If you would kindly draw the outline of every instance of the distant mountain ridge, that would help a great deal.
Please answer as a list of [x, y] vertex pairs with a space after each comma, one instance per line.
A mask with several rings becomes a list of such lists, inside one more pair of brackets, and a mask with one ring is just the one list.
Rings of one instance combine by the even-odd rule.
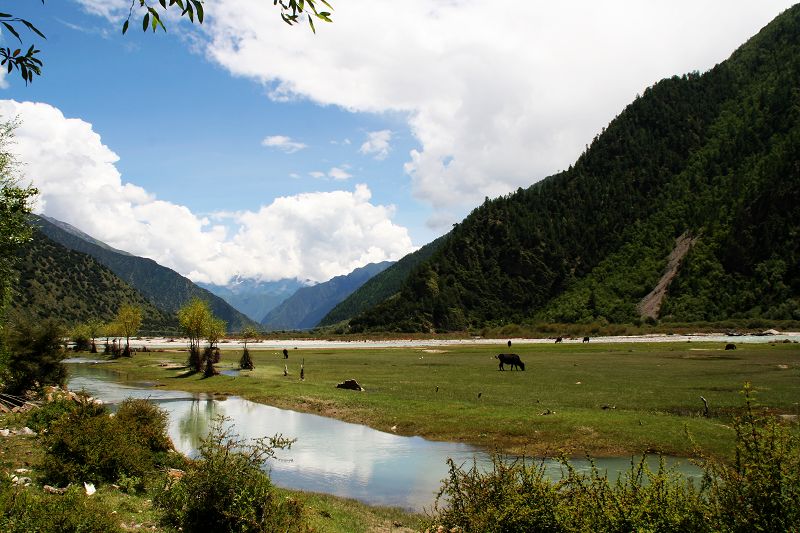
[[171, 315], [193, 297], [198, 297], [208, 302], [215, 316], [225, 321], [229, 331], [237, 331], [246, 325], [255, 325], [255, 323], [217, 296], [197, 286], [190, 280], [150, 259], [138, 257], [115, 249], [91, 237], [62, 221], [57, 224], [50, 219], [33, 215], [31, 221], [35, 227], [50, 239], [69, 249], [89, 255], [112, 271], [120, 278], [138, 291], [158, 308]]
[[289, 298], [267, 314], [261, 323], [266, 330], [282, 330], [309, 329], [315, 327], [330, 310], [371, 278], [391, 266], [392, 262], [386, 261], [379, 263], [373, 263], [356, 269], [349, 274], [335, 277], [328, 281], [313, 286], [300, 288]]
[[370, 279], [345, 299], [334, 307], [320, 322], [318, 326], [329, 326], [356, 316], [399, 292], [404, 282], [414, 268], [427, 259], [435, 252], [444, 241], [446, 234], [423, 246], [419, 250], [408, 254], [392, 265]]
[[201, 287], [220, 297], [232, 306], [253, 320], [260, 323], [268, 313], [292, 295], [299, 289], [309, 284], [293, 278], [265, 282], [251, 279], [236, 278], [226, 285], [218, 285], [207, 283], [196, 283]]
[[71, 250], [51, 240], [39, 231], [34, 231], [32, 240], [21, 247], [18, 255], [20, 259], [17, 266], [19, 282], [12, 303], [12, 308], [15, 312], [40, 318], [55, 318], [69, 325], [96, 319], [106, 322], [113, 320], [122, 303], [141, 306], [143, 319], [141, 331], [150, 334], [173, 334], [179, 329], [176, 317], [159, 309], [137, 291], [118, 277], [109, 269], [87, 254]]
[[[435, 253], [411, 272], [398, 294], [351, 319], [351, 331], [448, 331], [529, 322], [629, 323], [646, 320], [695, 321], [760, 318], [800, 320], [800, 136], [800, 4], [785, 11], [725, 61], [704, 74], [693, 73], [659, 81], [626, 107], [598, 136], [570, 168], [512, 194], [486, 201], [455, 227]], [[683, 234], [693, 242], [670, 281], [655, 318], [643, 316], [637, 305], [655, 288], [667, 270], [669, 258]]]

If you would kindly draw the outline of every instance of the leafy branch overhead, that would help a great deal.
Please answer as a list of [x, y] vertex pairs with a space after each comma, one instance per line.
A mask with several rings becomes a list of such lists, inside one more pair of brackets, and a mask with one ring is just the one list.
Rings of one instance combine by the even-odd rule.
[[[35, 56], [41, 51], [37, 49], [32, 44], [23, 55], [21, 48], [12, 49], [8, 47], [0, 48], [0, 56], [2, 59], [0, 66], [6, 67], [8, 73], [15, 69], [19, 71], [26, 84], [32, 81], [34, 74], [39, 75], [41, 74], [42, 61]], [[30, 31], [45, 39], [44, 34], [39, 30], [29, 21], [6, 13], [0, 13], [0, 24], [19, 41], [22, 46], [22, 40], [17, 28], [20, 25], [24, 26]]]
[[[174, 6], [181, 10], [180, 17], [188, 17], [193, 24], [197, 18], [198, 23], [202, 24], [204, 19], [203, 0], [158, 0], [158, 4], [146, 2], [148, 0], [132, 0], [128, 16], [123, 24], [122, 33], [126, 34], [138, 3], [138, 8], [145, 11], [142, 21], [142, 30], [147, 32], [148, 28], [154, 32], [159, 28], [167, 31], [157, 7], [159, 6], [163, 12]], [[326, 0], [273, 0], [273, 5], [280, 7], [282, 20], [288, 24], [293, 25], [301, 21], [305, 15], [313, 32], [315, 33], [314, 18], [327, 22], [332, 22], [331, 12], [318, 9], [318, 5], [322, 4], [329, 9], [334, 9]]]
[[[135, 14], [142, 13], [142, 30], [155, 32], [159, 27], [166, 31], [161, 14], [174, 6], [181, 10], [180, 17], [188, 17], [191, 23], [197, 22], [202, 24], [204, 19], [204, 0], [158, 0], [152, 3], [145, 0], [131, 0], [129, 12], [122, 26], [122, 34], [126, 33]], [[315, 33], [314, 19], [332, 23], [331, 15], [332, 7], [326, 0], [273, 0], [273, 5], [279, 7], [282, 20], [291, 26], [307, 18], [311, 31]], [[19, 71], [26, 84], [31, 83], [34, 75], [41, 75], [42, 62], [37, 55], [41, 51], [32, 44], [24, 54], [21, 48], [0, 47], [0, 66], [6, 67], [8, 73], [15, 69]], [[18, 30], [23, 26], [45, 40], [45, 36], [32, 22], [7, 13], [0, 13], [0, 24], [23, 45], [23, 41]], [[321, 6], [331, 10], [326, 11]]]

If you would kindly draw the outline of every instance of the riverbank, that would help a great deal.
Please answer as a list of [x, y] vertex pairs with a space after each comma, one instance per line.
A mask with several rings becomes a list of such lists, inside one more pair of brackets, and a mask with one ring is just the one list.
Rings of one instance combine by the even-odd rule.
[[[461, 442], [521, 455], [626, 456], [648, 451], [687, 457], [697, 453], [685, 429], [705, 453], [725, 458], [732, 452], [733, 432], [729, 423], [742, 406], [739, 391], [747, 380], [759, 391], [759, 401], [777, 415], [799, 415], [800, 346], [787, 337], [784, 342], [738, 343], [738, 350], [726, 351], [720, 340], [692, 338], [681, 342], [577, 342], [547, 343], [512, 341], [512, 348], [526, 364], [526, 372], [499, 372], [495, 353], [508, 350], [504, 340], [501, 345], [469, 342], [388, 347], [374, 343], [308, 346], [292, 339], [287, 346], [289, 358], [284, 360], [281, 347], [250, 349], [256, 370], [204, 379], [198, 374], [188, 374], [182, 366], [187, 356], [177, 341], [164, 351], [139, 353], [109, 365], [122, 379], [185, 391], [235, 395], [262, 403], [327, 416], [403, 435], [419, 435], [429, 439]], [[223, 344], [220, 370], [235, 370], [242, 348]], [[363, 393], [338, 389], [336, 383], [355, 378], [366, 389]], [[701, 396], [709, 403], [707, 414]], [[300, 379], [301, 363], [305, 380]]]
[[[397, 508], [370, 506], [352, 499], [340, 498], [331, 495], [301, 491], [278, 489], [282, 497], [291, 498], [302, 503], [310, 526], [316, 531], [322, 533], [409, 533], [422, 530], [423, 517]], [[116, 518], [122, 530], [172, 531], [159, 525], [160, 512], [152, 504], [156, 486], [151, 486], [142, 492], [126, 492], [113, 485], [103, 485], [90, 497], [102, 513]], [[30, 478], [35, 481], [38, 475], [37, 467], [44, 455], [36, 435], [9, 432], [8, 436], [0, 435], [0, 475], [15, 475], [19, 478]], [[20, 429], [24, 423], [22, 415], [12, 414], [0, 414], [0, 429]], [[28, 492], [26, 498], [50, 498], [56, 500], [65, 496], [48, 494], [35, 484], [25, 487], [23, 482], [17, 490]], [[42, 511], [33, 508], [34, 513]], [[18, 500], [26, 499], [18, 496]]]

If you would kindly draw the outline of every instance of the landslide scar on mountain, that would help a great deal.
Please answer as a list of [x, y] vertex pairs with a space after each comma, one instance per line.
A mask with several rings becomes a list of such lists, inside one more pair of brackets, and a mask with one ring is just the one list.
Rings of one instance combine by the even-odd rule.
[[637, 306], [637, 310], [642, 318], [658, 318], [663, 299], [671, 282], [677, 274], [679, 270], [681, 262], [691, 248], [699, 237], [691, 237], [685, 232], [676, 239], [676, 244], [669, 256], [667, 266], [663, 275], [652, 291], [641, 300]]

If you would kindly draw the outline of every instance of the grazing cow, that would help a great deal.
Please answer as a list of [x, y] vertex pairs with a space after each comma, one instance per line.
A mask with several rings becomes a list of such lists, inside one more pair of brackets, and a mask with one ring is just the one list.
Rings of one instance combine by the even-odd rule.
[[725, 350], [734, 350], [736, 349], [736, 345], [732, 343], [728, 343], [725, 347]]
[[590, 337], [586, 336], [587, 337], [584, 337], [582, 342], [585, 343], [591, 342], [590, 341]]
[[560, 336], [556, 338], [555, 343], [562, 343], [563, 341], [563, 337]]
[[515, 354], [498, 354], [495, 358], [499, 359], [499, 368], [501, 371], [504, 370], [504, 364], [508, 364], [511, 365], [511, 370], [514, 370], [517, 366], [520, 370], [525, 371], [525, 367], [524, 363], [520, 360], [519, 355]]

